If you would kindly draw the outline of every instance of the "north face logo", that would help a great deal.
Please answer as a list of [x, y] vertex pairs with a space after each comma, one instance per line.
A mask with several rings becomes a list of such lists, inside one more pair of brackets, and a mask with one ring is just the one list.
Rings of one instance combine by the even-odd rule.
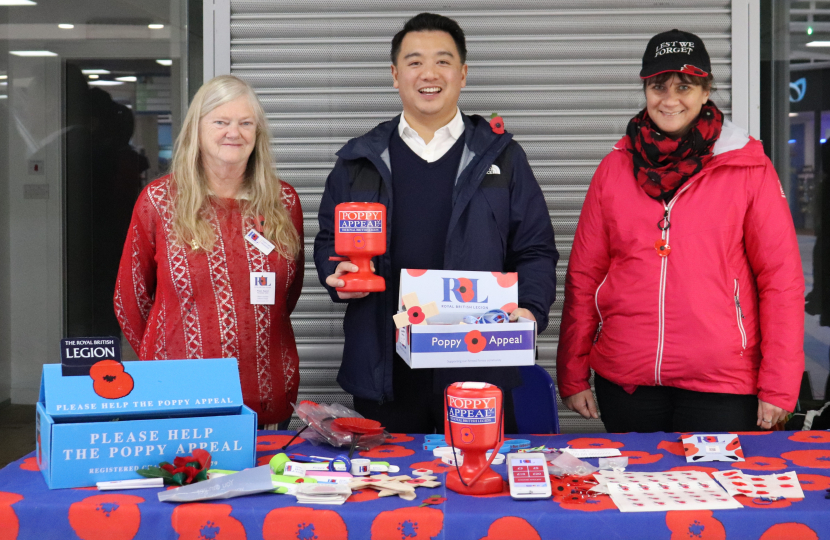
[[486, 173], [487, 175], [494, 174], [500, 174], [500, 168], [496, 165], [491, 163], [490, 167]]

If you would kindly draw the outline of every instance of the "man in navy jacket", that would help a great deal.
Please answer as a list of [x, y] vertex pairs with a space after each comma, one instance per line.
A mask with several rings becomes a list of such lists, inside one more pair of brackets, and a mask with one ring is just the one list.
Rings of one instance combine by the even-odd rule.
[[[338, 160], [328, 178], [319, 211], [320, 231], [315, 239], [314, 256], [319, 278], [335, 302], [349, 302], [344, 320], [345, 346], [337, 383], [354, 396], [355, 409], [363, 415], [380, 421], [389, 431], [420, 433], [443, 432], [443, 389], [452, 382], [469, 380], [495, 383], [505, 391], [505, 431], [516, 432], [510, 390], [522, 382], [517, 368], [410, 369], [395, 352], [396, 329], [392, 317], [397, 311], [400, 268], [517, 272], [519, 299], [510, 319], [520, 316], [536, 320], [539, 333], [547, 327], [549, 310], [555, 298], [557, 252], [546, 202], [522, 149], [501, 126], [493, 126], [479, 115], [466, 116], [456, 107], [461, 89], [466, 83], [467, 66], [464, 33], [453, 19], [424, 12], [409, 21], [392, 41], [392, 76], [403, 106], [403, 114], [352, 140], [337, 152]], [[378, 294], [336, 292], [344, 273], [358, 270], [351, 262], [331, 262], [334, 251], [334, 206], [347, 201], [378, 202], [387, 206], [387, 252], [373, 260], [376, 272], [386, 279], [387, 290]]]

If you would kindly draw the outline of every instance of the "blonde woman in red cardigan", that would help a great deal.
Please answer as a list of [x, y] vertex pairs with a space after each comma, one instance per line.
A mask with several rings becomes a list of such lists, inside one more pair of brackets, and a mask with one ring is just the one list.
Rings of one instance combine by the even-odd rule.
[[297, 395], [299, 377], [297, 348], [289, 317], [301, 293], [303, 277], [302, 210], [295, 189], [275, 176], [269, 145], [269, 130], [262, 107], [250, 86], [234, 76], [220, 76], [206, 83], [195, 95], [176, 143], [171, 174], [152, 182], [141, 194], [134, 209], [128, 237], [123, 251], [113, 303], [124, 335], [142, 360], [233, 357], [238, 359], [244, 403], [257, 412], [260, 425], [276, 424], [289, 418]]

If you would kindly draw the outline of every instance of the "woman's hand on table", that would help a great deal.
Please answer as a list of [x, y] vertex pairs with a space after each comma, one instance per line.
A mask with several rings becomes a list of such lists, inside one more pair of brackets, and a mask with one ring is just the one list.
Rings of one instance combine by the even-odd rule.
[[599, 418], [596, 405], [592, 391], [588, 389], [563, 399], [564, 404], [571, 410], [577, 412], [587, 419], [591, 418], [595, 419]]
[[757, 417], [757, 426], [764, 430], [768, 430], [780, 422], [786, 419], [790, 412], [759, 399]]

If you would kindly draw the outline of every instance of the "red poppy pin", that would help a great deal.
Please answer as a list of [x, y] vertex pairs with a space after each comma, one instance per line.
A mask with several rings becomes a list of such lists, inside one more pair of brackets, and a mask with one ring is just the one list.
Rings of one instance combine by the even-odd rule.
[[494, 133], [499, 134], [505, 134], [505, 126], [503, 118], [494, 112], [491, 116], [490, 125]]
[[654, 246], [659, 256], [664, 257], [668, 256], [671, 251], [671, 249], [666, 240], [661, 239], [655, 242]]
[[173, 465], [167, 462], [161, 462], [159, 467], [149, 467], [145, 469], [138, 469], [136, 472], [140, 475], [147, 478], [163, 478], [166, 485], [177, 485], [181, 486], [201, 481], [207, 479], [207, 473], [211, 465], [211, 456], [209, 452], [198, 448], [193, 450], [192, 456], [175, 457]]
[[425, 320], [424, 313], [420, 306], [414, 306], [407, 310], [408, 317], [411, 324], [419, 324]]
[[425, 324], [427, 319], [439, 313], [438, 309], [435, 302], [430, 302], [424, 305], [421, 305], [415, 292], [404, 295], [402, 299], [405, 311], [402, 311], [392, 317], [398, 329], [411, 324]]
[[434, 505], [441, 504], [447, 500], [446, 498], [439, 495], [434, 495], [424, 499], [422, 503], [419, 507], [423, 507], [429, 505]]

